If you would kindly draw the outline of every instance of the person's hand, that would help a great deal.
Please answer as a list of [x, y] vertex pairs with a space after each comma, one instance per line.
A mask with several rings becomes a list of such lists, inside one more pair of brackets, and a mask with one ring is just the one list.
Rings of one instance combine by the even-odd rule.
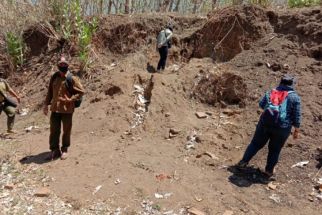
[[18, 95], [16, 98], [19, 104], [21, 101], [21, 99]]
[[48, 105], [44, 105], [43, 107], [43, 111], [44, 115], [46, 115], [47, 117], [48, 113]]
[[299, 131], [300, 133], [299, 128], [295, 128], [294, 132], [293, 133], [293, 139], [295, 139], [295, 140], [299, 138]]
[[70, 103], [74, 101], [70, 98], [66, 96], [68, 95], [65, 95], [65, 97], [59, 97], [59, 101], [64, 101], [62, 102]]

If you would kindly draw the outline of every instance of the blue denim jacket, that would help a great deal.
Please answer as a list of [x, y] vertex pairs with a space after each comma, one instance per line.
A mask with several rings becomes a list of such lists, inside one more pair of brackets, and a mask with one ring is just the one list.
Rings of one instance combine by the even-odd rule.
[[[284, 123], [283, 121], [281, 125], [278, 125], [282, 128], [290, 128], [293, 126], [297, 128], [299, 128], [301, 123], [301, 100], [299, 96], [296, 92], [295, 92], [288, 94], [287, 107], [287, 114], [285, 122]], [[275, 89], [282, 91], [293, 91], [295, 90], [291, 87], [282, 85], [280, 85]], [[267, 97], [266, 98], [265, 94], [259, 103], [259, 105], [263, 110], [267, 104], [268, 104]]]

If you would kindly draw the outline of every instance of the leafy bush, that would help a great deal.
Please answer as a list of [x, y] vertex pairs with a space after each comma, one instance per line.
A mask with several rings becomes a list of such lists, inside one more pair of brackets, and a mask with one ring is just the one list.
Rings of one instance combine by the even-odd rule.
[[271, 4], [272, 0], [252, 0], [248, 1], [252, 4], [254, 4], [259, 5], [263, 7], [267, 7]]
[[6, 48], [7, 52], [11, 58], [11, 60], [13, 64], [15, 67], [23, 65], [24, 61], [24, 45], [23, 40], [21, 36], [18, 36], [11, 32], [8, 32], [6, 35]]
[[303, 7], [317, 5], [321, 3], [321, 0], [288, 0], [288, 5], [291, 7]]
[[51, 6], [51, 10], [56, 19], [58, 23], [58, 31], [62, 33], [63, 38], [70, 42], [77, 45], [78, 56], [82, 64], [82, 70], [88, 65], [89, 60], [90, 46], [92, 39], [92, 37], [97, 27], [97, 21], [95, 18], [88, 22], [84, 17], [83, 14], [80, 0], [69, 1], [55, 0]]

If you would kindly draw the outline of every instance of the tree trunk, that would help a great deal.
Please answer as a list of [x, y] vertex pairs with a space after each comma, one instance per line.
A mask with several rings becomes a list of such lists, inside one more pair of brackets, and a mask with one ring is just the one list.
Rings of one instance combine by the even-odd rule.
[[103, 0], [100, 0], [99, 3], [99, 12], [102, 16], [103, 12]]
[[130, 6], [129, 3], [130, 5], [130, 0], [125, 0], [125, 14], [129, 14], [130, 10]]
[[108, 10], [107, 13], [110, 14], [111, 14], [112, 7], [113, 3], [113, 0], [109, 0], [108, 6]]
[[168, 10], [170, 12], [172, 12], [174, 4], [174, 0], [171, 0]]
[[197, 8], [198, 1], [196, 0], [195, 0], [193, 2], [194, 4], [193, 9], [193, 13], [194, 15], [197, 11], [198, 6]]
[[174, 10], [175, 12], [179, 12], [179, 8], [181, 3], [181, 0], [177, 0], [176, 6], [175, 6]]
[[216, 6], [217, 0], [212, 0], [212, 9], [214, 10]]

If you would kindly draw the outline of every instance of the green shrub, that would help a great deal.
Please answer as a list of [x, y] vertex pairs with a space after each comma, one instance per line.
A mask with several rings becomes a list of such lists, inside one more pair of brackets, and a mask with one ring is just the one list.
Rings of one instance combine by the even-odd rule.
[[62, 1], [57, 5], [52, 5], [54, 13], [63, 18], [56, 19], [59, 23], [58, 25], [60, 29], [56, 30], [60, 31], [63, 37], [72, 44], [76, 44], [78, 47], [79, 53], [78, 51], [78, 56], [82, 64], [82, 68], [80, 69], [84, 69], [88, 64], [90, 56], [89, 57], [90, 50], [90, 46], [92, 39], [92, 37], [97, 27], [97, 21], [94, 17], [90, 22], [86, 21], [82, 13], [81, 1], [79, 0], [69, 1]]
[[6, 48], [7, 52], [11, 58], [11, 60], [13, 64], [15, 67], [23, 65], [24, 61], [24, 49], [25, 51], [23, 40], [21, 36], [18, 36], [11, 32], [8, 32], [6, 35]]
[[321, 3], [321, 0], [288, 0], [288, 5], [291, 7], [304, 7], [317, 5]]
[[250, 3], [253, 4], [259, 5], [263, 7], [267, 7], [271, 4], [272, 0], [249, 0]]

